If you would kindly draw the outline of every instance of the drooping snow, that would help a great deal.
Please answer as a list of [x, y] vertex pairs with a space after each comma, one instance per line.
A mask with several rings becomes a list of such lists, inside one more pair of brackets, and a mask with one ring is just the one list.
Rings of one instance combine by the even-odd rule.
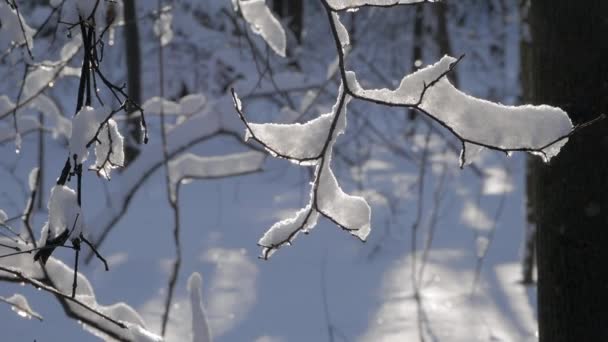
[[239, 7], [243, 17], [249, 24], [252, 31], [262, 37], [272, 49], [276, 53], [285, 58], [286, 50], [286, 37], [285, 32], [280, 23], [267, 6], [264, 0], [239, 0]]
[[159, 17], [155, 20], [153, 29], [156, 36], [160, 38], [161, 45], [165, 46], [172, 41], [174, 35], [172, 27], [173, 16], [171, 12], [171, 6], [165, 6], [161, 11]]
[[211, 342], [212, 339], [206, 312], [202, 300], [202, 277], [197, 271], [191, 274], [188, 280], [188, 289], [190, 296], [190, 302], [192, 314], [192, 342]]
[[345, 54], [347, 49], [350, 44], [350, 37], [348, 31], [341, 21], [339, 17], [339, 13], [333, 12], [331, 13], [334, 23], [336, 24], [336, 28], [338, 36], [342, 49], [342, 53]]
[[71, 160], [75, 154], [77, 156], [76, 161], [78, 163], [82, 163], [88, 158], [88, 150], [86, 146], [94, 137], [102, 121], [106, 118], [109, 113], [107, 109], [103, 107], [96, 109], [89, 106], [84, 106], [72, 120], [72, 132], [69, 143], [69, 155]]
[[42, 320], [42, 316], [38, 313], [32, 309], [27, 300], [27, 298], [20, 294], [14, 294], [10, 297], [5, 298], [0, 296], [0, 299], [7, 303], [12, 304], [11, 309], [13, 311], [18, 315], [23, 318], [30, 319], [33, 317], [37, 318], [38, 320]]
[[147, 100], [142, 106], [144, 112], [148, 115], [157, 115], [161, 113], [161, 108], [164, 115], [192, 115], [198, 113], [204, 108], [206, 101], [205, 95], [200, 94], [190, 94], [183, 97], [177, 102], [158, 97], [153, 97]]
[[29, 189], [30, 191], [34, 191], [36, 187], [37, 180], [39, 172], [39, 168], [38, 167], [34, 167], [30, 172], [28, 178], [28, 183]]
[[343, 131], [345, 125], [346, 109], [350, 96], [343, 96], [342, 87], [339, 92], [338, 101], [333, 107], [330, 113], [324, 114], [303, 124], [298, 123], [288, 124], [275, 124], [271, 123], [263, 124], [259, 124], [249, 123], [246, 138], [254, 137], [270, 149], [270, 152], [277, 153], [281, 156], [299, 162], [303, 160], [308, 161], [320, 158], [323, 151], [327, 144], [328, 137], [332, 122], [339, 107], [341, 109], [339, 121], [333, 132], [332, 140]]
[[[358, 7], [367, 6], [383, 6], [387, 7], [396, 5], [420, 3], [428, 0], [325, 0], [333, 10], [338, 10], [353, 9]], [[431, 3], [435, 0], [430, 0]]]
[[[273, 152], [279, 153], [281, 157], [289, 158], [299, 162], [315, 160], [305, 165], [316, 165], [315, 176], [312, 186], [309, 204], [290, 218], [276, 223], [265, 233], [258, 243], [263, 249], [262, 256], [267, 259], [279, 248], [284, 244], [289, 243], [301, 232], [307, 232], [314, 227], [320, 214], [364, 241], [370, 232], [371, 209], [363, 197], [348, 195], [342, 191], [330, 167], [333, 147], [338, 136], [344, 132], [347, 123], [346, 116], [346, 109], [351, 97], [344, 93], [345, 89], [341, 84], [339, 89], [337, 101], [330, 113], [323, 115], [304, 124], [248, 124], [247, 136], [254, 138]], [[235, 94], [234, 100], [237, 110], [242, 114], [242, 104]]]
[[308, 232], [316, 225], [319, 215], [317, 211], [313, 209], [311, 204], [310, 204], [297, 212], [294, 217], [283, 220], [276, 223], [267, 230], [258, 242], [259, 245], [263, 247], [263, 255], [269, 257], [277, 247], [284, 243], [289, 243], [301, 232]]
[[569, 134], [573, 128], [571, 121], [565, 112], [558, 108], [545, 105], [537, 106], [530, 105], [518, 106], [507, 106], [475, 98], [460, 92], [444, 77], [435, 81], [457, 61], [454, 57], [444, 56], [439, 62], [403, 78], [400, 85], [394, 90], [384, 89], [363, 89], [358, 82], [354, 72], [347, 72], [348, 87], [355, 95], [390, 105], [417, 105], [425, 85], [433, 84], [425, 92], [419, 107], [466, 142], [504, 150], [542, 150], [548, 159], [557, 154], [568, 139], [557, 140]]
[[106, 179], [110, 179], [110, 174], [112, 170], [123, 166], [125, 157], [124, 154], [124, 140], [118, 129], [116, 122], [111, 118], [103, 127], [98, 137], [99, 141], [95, 146], [95, 154], [96, 158], [95, 165], [90, 168], [97, 171], [97, 174]]
[[5, 211], [1, 209], [0, 210], [0, 224], [4, 224], [8, 218], [8, 217]]
[[[87, 325], [87, 321], [92, 321], [95, 325], [120, 336], [123, 340], [153, 342], [163, 341], [160, 337], [147, 330], [144, 321], [134, 309], [125, 303], [118, 302], [107, 306], [99, 304], [90, 281], [83, 274], [77, 273], [77, 286], [75, 299], [89, 308], [109, 317], [125, 325], [126, 328], [121, 327], [103, 317], [76, 303], [69, 300], [65, 301], [68, 307], [82, 322], [85, 330], [105, 340], [110, 340], [108, 335], [90, 325]], [[31, 254], [25, 253], [8, 257], [0, 258], [0, 266], [20, 271], [23, 276], [33, 279], [42, 279], [48, 276], [56, 290], [65, 294], [70, 294], [72, 289], [74, 270], [58, 259], [50, 257], [46, 264], [46, 272], [43, 271], [39, 263], [34, 261]], [[14, 251], [14, 246], [22, 250], [27, 250], [30, 246], [11, 239], [2, 237], [0, 241], [0, 256]], [[10, 276], [4, 272], [0, 272], [4, 276]]]
[[[18, 16], [16, 11], [9, 6], [8, 2], [0, 2], [0, 23], [3, 23], [0, 27], [0, 51], [4, 52], [14, 45], [17, 45], [27, 43], [30, 48], [33, 48], [33, 36], [35, 32], [26, 22], [23, 16]], [[21, 26], [21, 25], [23, 25], [23, 30]]]
[[257, 151], [251, 151], [249, 152], [237, 153], [221, 156], [204, 157], [189, 153], [182, 154], [169, 162], [169, 171], [171, 182], [171, 195], [175, 199], [177, 183], [192, 179], [209, 179], [225, 177], [254, 172], [260, 170], [265, 158], [265, 154]]
[[349, 195], [343, 192], [338, 183], [330, 167], [331, 159], [331, 149], [327, 154], [323, 164], [323, 168], [319, 171], [320, 175], [318, 188], [317, 195], [317, 206], [319, 211], [335, 223], [346, 229], [352, 234], [365, 241], [371, 229], [371, 209], [365, 199], [361, 197]]
[[[50, 237], [55, 237], [60, 234], [66, 229], [71, 231], [73, 229], [70, 236], [77, 236], [82, 232], [84, 220], [80, 207], [77, 201], [77, 195], [75, 191], [67, 186], [63, 185], [55, 185], [51, 190], [48, 206], [49, 211], [48, 222]], [[42, 234], [43, 240], [46, 234]]]

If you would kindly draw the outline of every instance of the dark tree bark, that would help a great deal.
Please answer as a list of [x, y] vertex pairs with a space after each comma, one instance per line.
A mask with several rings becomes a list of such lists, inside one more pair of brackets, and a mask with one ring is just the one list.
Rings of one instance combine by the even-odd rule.
[[[127, 69], [127, 93], [130, 99], [136, 103], [141, 105], [141, 57], [137, 19], [136, 15], [135, 0], [124, 0], [123, 14], [125, 22], [124, 29], [125, 52]], [[129, 115], [127, 122], [129, 136], [126, 140], [125, 149], [125, 165], [137, 157], [139, 150], [138, 145], [141, 141], [140, 119], [138, 113], [132, 113], [136, 110], [130, 106], [125, 109]]]
[[[522, 261], [522, 277], [521, 282], [525, 285], [531, 285], [535, 283], [534, 275], [534, 271], [536, 263], [536, 244], [537, 220], [535, 216], [537, 212], [536, 207], [537, 199], [536, 192], [539, 172], [535, 170], [542, 166], [542, 162], [538, 157], [532, 156], [527, 156], [526, 163], [526, 220]], [[533, 101], [534, 97], [532, 92], [533, 88], [533, 69], [532, 40], [530, 34], [526, 34], [530, 31], [529, 18], [530, 0], [521, 0], [519, 8], [521, 22], [520, 53], [520, 77], [521, 93], [520, 102], [525, 103], [529, 103]]]
[[289, 19], [289, 28], [294, 34], [299, 45], [301, 43], [303, 26], [303, 0], [273, 0], [273, 11], [281, 17]]
[[[539, 230], [537, 239], [539, 330], [541, 342], [580, 341], [608, 341], [608, 236], [608, 121], [604, 120], [572, 137], [559, 155], [549, 165], [540, 168], [537, 184], [538, 208], [537, 217]], [[569, 0], [532, 0], [531, 19], [534, 47], [534, 101], [558, 106], [566, 110], [576, 125], [608, 111], [608, 55], [608, 0], [573, 1]]]

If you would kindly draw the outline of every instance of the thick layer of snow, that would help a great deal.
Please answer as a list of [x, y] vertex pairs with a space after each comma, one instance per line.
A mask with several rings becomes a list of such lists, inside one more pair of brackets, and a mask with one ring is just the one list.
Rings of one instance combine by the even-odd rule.
[[[23, 16], [18, 17], [17, 12], [9, 6], [9, 2], [0, 2], [0, 21], [2, 24], [0, 27], [0, 52], [3, 53], [10, 48], [15, 45], [27, 43], [30, 48], [33, 48], [33, 36], [35, 32], [27, 23]], [[21, 25], [23, 25], [23, 30], [21, 26]]]
[[[80, 164], [84, 162], [88, 157], [89, 152], [88, 151], [87, 145], [95, 136], [102, 122], [106, 119], [110, 112], [110, 109], [102, 107], [97, 109], [89, 106], [84, 106], [72, 120], [72, 132], [69, 143], [69, 156], [71, 160], [75, 154], [76, 156], [76, 162]], [[100, 132], [99, 138], [101, 141], [103, 132]], [[117, 154], [123, 151], [116, 151]]]
[[285, 58], [286, 50], [286, 39], [285, 32], [280, 23], [267, 6], [265, 0], [239, 0], [238, 4], [243, 17], [249, 24], [252, 31], [262, 37], [272, 49], [276, 53]]
[[48, 222], [51, 235], [50, 237], [56, 237], [66, 230], [73, 230], [70, 235], [73, 237], [77, 237], [82, 231], [84, 224], [84, 218], [80, 207], [77, 201], [77, 193], [72, 189], [64, 185], [55, 185], [51, 190], [48, 206], [49, 214]]
[[327, 153], [323, 164], [323, 168], [317, 171], [320, 175], [318, 187], [317, 194], [317, 208], [323, 215], [329, 217], [333, 222], [338, 224], [363, 241], [365, 241], [370, 232], [371, 226], [371, 208], [363, 197], [348, 195], [341, 189], [333, 172], [330, 167], [331, 159], [331, 148]]
[[454, 57], [444, 56], [440, 61], [433, 65], [420, 70], [403, 78], [400, 84], [395, 90], [383, 89], [364, 89], [359, 83], [354, 72], [347, 72], [348, 86], [355, 95], [391, 105], [417, 105], [425, 85], [431, 85], [424, 94], [419, 107], [455, 133], [466, 142], [504, 150], [542, 150], [546, 154], [547, 160], [557, 154], [568, 139], [557, 140], [572, 132], [573, 126], [567, 114], [559, 108], [543, 105], [507, 106], [475, 98], [458, 91], [445, 77], [439, 79], [456, 61]]
[[28, 319], [34, 317], [42, 321], [42, 316], [31, 308], [27, 299], [27, 298], [20, 294], [14, 294], [8, 298], [0, 297], [0, 299], [7, 303], [14, 304], [11, 306], [11, 310], [21, 317]]
[[[352, 9], [359, 7], [366, 6], [386, 6], [386, 7], [403, 4], [411, 4], [420, 3], [428, 0], [325, 0], [333, 10], [337, 10]], [[430, 0], [431, 3], [434, 0]]]
[[184, 153], [169, 162], [169, 173], [170, 173], [172, 196], [175, 196], [177, 184], [192, 179], [210, 179], [245, 174], [261, 170], [262, 165], [265, 159], [265, 154], [257, 151], [251, 151], [249, 152], [237, 153], [228, 155], [208, 157], [199, 156], [191, 153]]
[[118, 129], [116, 122], [112, 118], [103, 126], [98, 138], [99, 141], [95, 143], [95, 154], [96, 158], [95, 165], [90, 168], [98, 171], [98, 175], [99, 175], [106, 179], [110, 179], [110, 174], [112, 170], [123, 166], [125, 158], [124, 151], [124, 140]]

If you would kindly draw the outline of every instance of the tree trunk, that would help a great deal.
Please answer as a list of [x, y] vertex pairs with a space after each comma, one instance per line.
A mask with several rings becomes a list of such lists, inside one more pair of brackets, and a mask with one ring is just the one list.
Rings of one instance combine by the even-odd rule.
[[[532, 285], [535, 283], [534, 272], [536, 261], [536, 244], [537, 220], [536, 215], [537, 211], [536, 207], [537, 199], [536, 193], [538, 177], [539, 172], [535, 171], [538, 167], [542, 167], [542, 161], [537, 157], [530, 155], [526, 157], [526, 220], [522, 260], [522, 277], [521, 282], [525, 285]], [[520, 82], [521, 90], [520, 103], [531, 103], [534, 99], [533, 92], [533, 67], [532, 40], [529, 33], [530, 29], [529, 18], [530, 0], [524, 0], [520, 2], [519, 11], [521, 23], [520, 50]]]
[[[141, 55], [139, 41], [139, 36], [135, 4], [135, 0], [124, 0], [123, 14], [125, 22], [124, 29], [125, 52], [127, 69], [127, 93], [130, 99], [141, 106]], [[140, 118], [138, 113], [134, 113], [135, 109], [133, 106], [129, 106], [125, 109], [129, 116], [127, 122], [129, 135], [126, 140], [125, 149], [125, 163], [127, 166], [129, 162], [136, 158], [139, 152], [138, 144], [140, 144], [141, 140]]]
[[[538, 206], [538, 307], [540, 342], [578, 341], [608, 341], [608, 266], [608, 149], [608, 120], [604, 120], [574, 135], [560, 153], [549, 165], [540, 168], [537, 184]], [[567, 111], [576, 125], [608, 111], [608, 18], [608, 0], [573, 1], [569, 0], [532, 0], [531, 21], [534, 45], [534, 101], [558, 106]]]

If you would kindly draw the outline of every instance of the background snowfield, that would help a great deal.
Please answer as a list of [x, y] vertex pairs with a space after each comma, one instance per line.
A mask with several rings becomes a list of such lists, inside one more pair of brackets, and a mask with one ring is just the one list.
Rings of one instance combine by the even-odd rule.
[[[331, 167], [345, 193], [362, 195], [372, 207], [371, 232], [365, 244], [322, 217], [312, 231], [277, 251], [269, 260], [262, 260], [258, 240], [275, 222], [290, 217], [308, 203], [313, 169], [267, 156], [260, 172], [234, 177], [193, 181], [182, 185], [179, 191], [182, 261], [165, 341], [191, 341], [192, 325], [188, 279], [194, 271], [202, 274], [202, 297], [214, 341], [536, 341], [536, 291], [521, 284], [521, 253], [525, 231], [525, 155], [484, 151], [463, 169], [459, 169], [459, 142], [446, 130], [420, 116], [410, 121], [406, 109], [391, 109], [354, 100], [349, 105], [348, 128], [337, 141]], [[261, 80], [247, 43], [231, 29], [231, 19], [223, 11], [232, 11], [230, 2], [212, 1], [203, 20], [195, 1], [176, 2], [171, 10], [173, 38], [165, 47], [166, 95], [174, 101], [184, 96], [183, 91], [205, 95], [205, 114], [244, 137], [246, 128], [239, 120], [226, 86], [235, 87], [251, 122], [293, 122], [300, 114], [287, 108], [283, 95], [264, 95], [274, 89], [268, 77]], [[167, 202], [164, 170], [158, 167], [136, 191], [124, 216], [118, 221], [98, 251], [109, 261], [109, 273], [96, 258], [85, 264], [82, 257], [79, 270], [90, 280], [100, 305], [125, 302], [140, 314], [150, 331], [159, 334], [167, 285], [174, 257], [172, 212]], [[517, 6], [511, 5], [488, 12], [476, 1], [448, 5], [448, 26], [454, 55], [467, 54], [456, 68], [459, 89], [476, 97], [514, 105], [519, 95], [519, 45], [522, 33]], [[397, 86], [403, 76], [414, 70], [411, 50], [415, 40], [412, 35], [413, 6], [362, 10], [341, 16], [348, 29], [357, 15], [355, 42], [348, 64], [365, 88]], [[280, 89], [300, 87], [310, 90], [326, 85], [300, 123], [330, 111], [339, 87], [335, 64], [335, 50], [320, 4], [306, 2], [304, 42], [287, 61], [275, 56], [257, 36], [253, 41], [268, 59]], [[0, 296], [22, 293], [44, 320], [24, 319], [12, 312], [9, 305], [0, 306], [0, 341], [99, 341], [78, 322], [67, 317], [54, 297], [30, 286], [2, 282]], [[3, 140], [0, 150], [0, 207], [11, 217], [21, 214], [28, 198], [27, 181], [30, 170], [37, 165], [37, 134], [24, 135], [20, 153], [15, 153], [14, 139]], [[102, 222], [115, 212], [134, 178], [128, 170], [114, 170], [110, 181], [85, 171], [82, 202], [87, 234], [98, 237]], [[139, 2], [144, 101], [158, 95], [157, 38], [154, 34], [152, 14], [156, 4]], [[44, 204], [66, 159], [67, 139], [46, 134], [44, 160]], [[251, 151], [233, 138], [219, 136], [187, 149], [200, 156], [218, 156]], [[106, 44], [104, 67], [111, 79], [124, 81], [126, 76], [121, 28], [116, 28], [114, 45]], [[47, 92], [68, 119], [73, 113], [78, 78], [64, 77]], [[436, 26], [433, 11], [425, 8], [422, 66], [433, 64], [443, 55], [432, 38]], [[159, 115], [149, 114], [150, 143], [141, 147], [145, 158], [161, 157]], [[7, 63], [0, 65], [6, 81], [0, 85], [2, 93], [14, 99], [23, 72]], [[56, 40], [38, 38], [34, 55], [70, 40], [60, 25]], [[23, 9], [31, 27], [37, 27], [49, 10], [35, 6]], [[306, 108], [311, 93], [289, 92], [296, 108]], [[205, 121], [189, 126], [179, 138], [188, 139], [205, 130]], [[34, 229], [37, 235], [47, 218], [46, 205], [34, 214]], [[71, 267], [73, 251], [61, 248], [52, 255]], [[183, 118], [170, 118], [169, 133]], [[412, 284], [412, 268], [418, 281], [418, 292]], [[294, 48], [292, 38], [288, 35], [287, 49]], [[416, 227], [416, 244], [411, 242]]]

